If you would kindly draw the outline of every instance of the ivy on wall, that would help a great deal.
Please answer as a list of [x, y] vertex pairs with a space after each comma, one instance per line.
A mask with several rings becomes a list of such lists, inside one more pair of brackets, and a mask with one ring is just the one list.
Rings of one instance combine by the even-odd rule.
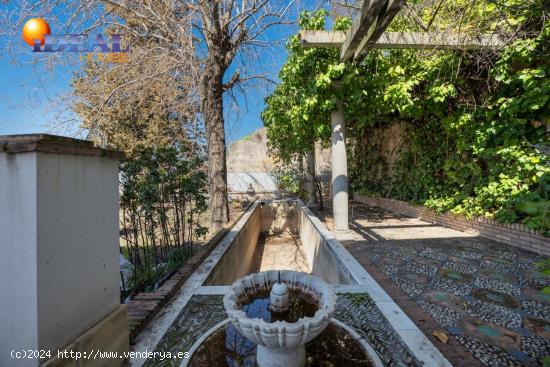
[[[527, 3], [508, 0], [497, 3], [479, 2], [463, 21], [464, 28], [475, 25], [480, 32], [503, 30], [507, 27], [521, 30], [511, 43], [498, 53], [487, 51], [456, 52], [429, 50], [371, 50], [359, 65], [339, 63], [336, 50], [320, 49], [304, 49], [295, 37], [290, 39], [288, 45], [289, 57], [280, 74], [281, 83], [267, 100], [267, 107], [262, 116], [267, 129], [270, 147], [278, 157], [288, 158], [307, 149], [313, 140], [328, 142], [330, 131], [330, 114], [337, 98], [343, 99], [348, 127], [350, 176], [355, 190], [422, 204], [440, 211], [448, 211], [469, 216], [493, 217], [502, 222], [522, 222], [535, 229], [547, 234], [550, 229], [550, 170], [548, 156], [543, 153], [547, 139], [546, 131], [550, 117], [550, 25], [543, 20], [548, 16], [543, 0], [537, 0]], [[397, 159], [390, 170], [379, 168], [388, 166], [379, 143], [372, 139], [378, 129], [386, 127], [396, 121], [405, 122]], [[325, 12], [305, 13], [300, 24], [304, 29], [324, 29]], [[433, 26], [444, 29], [456, 8], [444, 10]], [[418, 30], [404, 17], [394, 21], [393, 30]], [[337, 20], [334, 25], [340, 29], [349, 26], [349, 20]]]

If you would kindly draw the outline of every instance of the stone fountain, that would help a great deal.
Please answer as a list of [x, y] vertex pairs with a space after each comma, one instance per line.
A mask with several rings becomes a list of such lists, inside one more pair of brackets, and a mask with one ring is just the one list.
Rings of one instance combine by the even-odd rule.
[[[303, 367], [306, 361], [305, 350], [305, 344], [315, 338], [328, 326], [335, 308], [335, 297], [333, 288], [318, 277], [304, 273], [291, 271], [268, 271], [249, 275], [236, 281], [225, 296], [223, 301], [229, 320], [233, 325], [244, 337], [257, 344], [256, 360], [258, 367]], [[302, 317], [292, 322], [283, 321], [267, 322], [260, 318], [249, 318], [242, 308], [242, 303], [252, 299], [258, 295], [269, 293], [269, 311], [275, 314], [283, 314], [289, 311], [289, 305], [292, 301], [293, 294], [315, 300], [317, 309], [311, 317]]]

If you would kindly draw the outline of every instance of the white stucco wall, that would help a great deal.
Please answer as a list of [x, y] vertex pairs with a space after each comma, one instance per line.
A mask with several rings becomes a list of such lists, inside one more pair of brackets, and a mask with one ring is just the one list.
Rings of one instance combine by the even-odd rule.
[[10, 154], [0, 152], [0, 274], [0, 366], [37, 366], [39, 361], [33, 359], [15, 360], [10, 357], [11, 349], [56, 349], [68, 344], [119, 306], [118, 193], [118, 163], [116, 159], [98, 156], [33, 152]]
[[72, 340], [112, 311], [120, 303], [119, 294], [118, 199], [118, 162], [114, 159], [96, 156], [38, 153], [38, 250], [37, 262], [38, 272], [38, 298], [39, 344], [44, 348], [54, 348], [62, 346]]
[[26, 366], [37, 365], [28, 360], [16, 363], [10, 356], [10, 350], [37, 349], [38, 345], [37, 295], [36, 282], [37, 278], [36, 263], [36, 208], [37, 204], [36, 185], [36, 153], [29, 153], [13, 155], [0, 153], [0, 288], [1, 292], [0, 301], [0, 366]]

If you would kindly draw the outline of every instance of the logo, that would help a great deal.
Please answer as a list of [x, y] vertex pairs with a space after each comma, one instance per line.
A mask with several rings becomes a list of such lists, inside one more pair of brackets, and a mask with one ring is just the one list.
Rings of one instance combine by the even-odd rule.
[[[33, 53], [46, 53], [66, 51], [68, 52], [85, 53], [86, 57], [80, 56], [81, 60], [86, 59], [90, 60], [94, 58], [98, 61], [107, 62], [126, 62], [129, 50], [129, 46], [122, 50], [120, 42], [121, 38], [121, 34], [113, 34], [108, 37], [104, 37], [101, 33], [91, 37], [87, 34], [52, 35], [49, 24], [43, 18], [31, 18], [24, 25], [22, 31], [23, 40], [29, 45], [33, 47]], [[110, 40], [110, 45], [107, 41]]]
[[45, 41], [45, 36], [52, 34], [48, 23], [44, 20], [40, 18], [32, 18], [27, 21], [23, 27], [22, 32], [22, 36], [24, 41], [31, 46], [34, 46], [37, 41], [40, 45], [44, 45]]

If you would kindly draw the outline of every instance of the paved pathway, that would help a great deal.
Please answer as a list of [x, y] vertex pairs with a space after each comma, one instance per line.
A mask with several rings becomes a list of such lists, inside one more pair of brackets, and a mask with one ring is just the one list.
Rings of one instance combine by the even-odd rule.
[[[542, 365], [542, 359], [550, 353], [550, 296], [541, 292], [543, 286], [550, 286], [550, 277], [544, 277], [535, 271], [534, 263], [543, 259], [536, 254], [468, 234], [375, 208], [355, 204], [351, 221], [354, 240], [341, 242], [377, 280], [455, 366], [473, 366], [477, 365], [498, 366], [523, 365], [529, 366]], [[433, 336], [434, 331], [445, 333], [450, 339], [444, 344]], [[318, 214], [331, 229], [332, 221], [328, 210]]]

